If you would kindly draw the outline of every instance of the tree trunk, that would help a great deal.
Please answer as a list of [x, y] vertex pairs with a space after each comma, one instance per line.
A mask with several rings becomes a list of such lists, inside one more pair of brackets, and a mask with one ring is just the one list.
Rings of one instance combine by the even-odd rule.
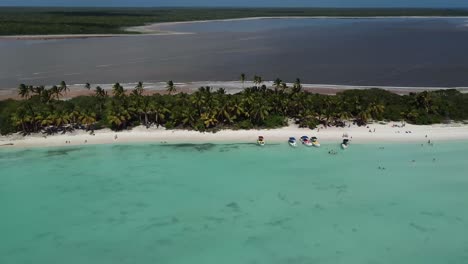
[[155, 120], [157, 127], [158, 129], [159, 127], [159, 122], [158, 117], [158, 113], [155, 113]]

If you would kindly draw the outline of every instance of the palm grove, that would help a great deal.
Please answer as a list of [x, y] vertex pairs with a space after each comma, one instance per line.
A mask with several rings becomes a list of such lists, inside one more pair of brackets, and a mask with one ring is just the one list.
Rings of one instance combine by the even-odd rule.
[[[402, 96], [381, 89], [349, 90], [333, 95], [314, 94], [303, 90], [299, 78], [290, 87], [279, 78], [274, 81], [274, 86], [270, 87], [264, 86], [262, 76], [253, 76], [255, 86], [246, 88], [242, 92], [235, 94], [227, 94], [223, 88], [214, 91], [209, 87], [201, 87], [194, 93], [177, 93], [176, 85], [171, 81], [167, 81], [167, 93], [159, 94], [145, 95], [143, 83], [139, 82], [133, 90], [127, 92], [120, 83], [113, 84], [111, 94], [97, 85], [92, 96], [80, 96], [67, 100], [61, 99], [69, 90], [65, 82], [47, 89], [43, 86], [32, 86], [21, 84], [18, 89], [18, 93], [24, 100], [8, 99], [0, 102], [0, 133], [5, 134], [20, 132], [26, 134], [39, 132], [48, 133], [63, 133], [77, 129], [95, 130], [106, 127], [116, 130], [128, 129], [140, 125], [149, 126], [163, 126], [168, 129], [191, 129], [201, 131], [214, 131], [224, 128], [240, 129], [263, 128], [273, 128], [287, 125], [288, 120], [294, 120], [299, 126], [313, 128], [319, 125], [330, 126], [345, 126], [348, 121], [362, 126], [372, 120], [405, 121], [416, 124], [429, 124], [450, 121], [462, 121], [468, 119], [468, 95], [455, 90], [441, 90], [429, 92], [413, 93]], [[246, 76], [242, 73], [240, 81], [245, 82]], [[87, 89], [91, 89], [90, 85], [86, 84]]]

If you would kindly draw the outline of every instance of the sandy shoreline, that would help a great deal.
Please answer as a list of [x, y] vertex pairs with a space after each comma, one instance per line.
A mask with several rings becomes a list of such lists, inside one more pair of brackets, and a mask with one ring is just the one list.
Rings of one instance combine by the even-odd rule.
[[25, 137], [18, 135], [1, 136], [0, 141], [1, 149], [14, 148], [45, 147], [72, 146], [82, 145], [101, 144], [146, 143], [166, 143], [170, 144], [187, 143], [223, 143], [227, 142], [238, 143], [255, 143], [258, 136], [263, 135], [268, 143], [286, 143], [289, 136], [295, 136], [298, 140], [301, 135], [317, 136], [322, 144], [339, 144], [346, 133], [353, 143], [363, 144], [370, 143], [412, 143], [425, 144], [429, 139], [433, 142], [448, 141], [459, 141], [468, 140], [468, 125], [459, 124], [420, 126], [406, 124], [404, 127], [392, 127], [393, 124], [401, 124], [392, 122], [388, 124], [369, 124], [369, 128], [353, 126], [344, 128], [329, 127], [311, 130], [306, 128], [299, 128], [294, 125], [278, 129], [264, 130], [223, 130], [216, 133], [201, 133], [196, 131], [180, 130], [166, 130], [160, 127], [147, 129], [141, 126], [128, 131], [115, 132], [108, 129], [96, 131], [94, 136], [84, 131], [76, 131], [70, 134], [45, 136], [38, 134]]
[[[395, 19], [399, 18], [408, 19], [425, 19], [429, 18], [434, 19], [445, 19], [449, 18], [460, 19], [468, 18], [468, 17], [448, 16], [379, 16], [363, 17], [355, 16], [357, 17], [335, 16], [285, 16], [271, 17], [265, 16], [267, 17], [250, 17], [242, 18], [224, 19], [202, 20], [186, 21], [164, 22], [151, 23], [145, 25], [123, 28], [130, 34], [62, 34], [40, 35], [14, 35], [0, 36], [0, 40], [48, 40], [71, 39], [101, 38], [110, 37], [130, 37], [141, 36], [166, 35], [195, 34], [190, 32], [182, 32], [170, 31], [161, 29], [162, 26], [167, 26], [181, 24], [216, 22], [243, 21], [269, 19]], [[141, 34], [132, 34], [129, 32], [135, 32]]]
[[50, 40], [71, 39], [79, 39], [98, 38], [121, 37], [131, 37], [154, 36], [159, 35], [157, 36], [170, 35], [181, 35], [192, 34], [194, 33], [176, 32], [163, 31], [153, 30], [155, 31], [148, 32], [138, 31], [134, 31], [138, 34], [67, 34], [53, 35], [55, 34], [49, 35], [18, 35], [0, 36], [0, 40]]
[[[450, 16], [375, 16], [365, 17], [355, 16], [351, 17], [341, 16], [276, 16], [267, 16], [263, 17], [250, 17], [242, 18], [222, 19], [206, 20], [184, 21], [164, 22], [152, 23], [145, 25], [133, 27], [126, 28], [127, 31], [134, 31], [142, 33], [153, 33], [161, 31], [161, 26], [167, 26], [183, 24], [203, 23], [212, 22], [218, 22], [241, 21], [257, 20], [270, 19], [387, 19], [385, 18], [392, 19], [402, 18], [405, 19], [442, 19], [446, 18], [463, 19], [468, 18], [468, 17]], [[177, 33], [176, 31], [171, 33]], [[178, 33], [184, 33], [183, 31]]]
[[[363, 89], [378, 88], [402, 95], [408, 94], [412, 92], [418, 92], [445, 89], [456, 89], [463, 93], [468, 93], [468, 87], [409, 87], [387, 86], [363, 86], [343, 85], [321, 84], [302, 84], [304, 90], [313, 93], [329, 95], [334, 95], [339, 92], [352, 89]], [[232, 94], [240, 92], [246, 87], [251, 87], [255, 85], [252, 81], [247, 81], [243, 83], [239, 81], [196, 81], [194, 82], [176, 82], [176, 87], [178, 92], [190, 93], [194, 92], [203, 86], [209, 86], [214, 91], [220, 88], [224, 88], [226, 92]], [[85, 84], [68, 84], [70, 91], [62, 97], [66, 99], [84, 95], [94, 95], [94, 87], [99, 86], [111, 94], [113, 84], [92, 84], [93, 89], [89, 90], [85, 88]], [[150, 95], [156, 93], [165, 93], [167, 89], [167, 85], [166, 82], [156, 82], [154, 83], [144, 82], [145, 92], [146, 95]], [[0, 100], [11, 99], [20, 99], [17, 92], [17, 88], [10, 88], [0, 89]], [[133, 90], [137, 83], [130, 82], [132, 83], [120, 83], [127, 91]], [[271, 89], [274, 85], [273, 81], [266, 81], [262, 83]], [[292, 87], [293, 83], [287, 83], [289, 87]], [[45, 87], [52, 87], [51, 83]]]

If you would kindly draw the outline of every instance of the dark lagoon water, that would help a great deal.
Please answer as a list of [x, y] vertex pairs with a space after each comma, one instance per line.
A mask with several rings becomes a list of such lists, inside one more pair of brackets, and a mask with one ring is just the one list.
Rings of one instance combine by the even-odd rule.
[[441, 87], [468, 86], [468, 19], [426, 18], [388, 18], [384, 19], [272, 19], [195, 23], [159, 26], [166, 30], [196, 33], [183, 35], [145, 36], [38, 41], [24, 40], [0, 40], [0, 89], [16, 87], [19, 83], [50, 84], [65, 80], [69, 83], [103, 83], [144, 81], [149, 82], [172, 80], [180, 82], [197, 81], [221, 81], [236, 80], [242, 71], [250, 76], [258, 74], [269, 80], [280, 77], [287, 82], [299, 77], [306, 83], [357, 85], [414, 86], [434, 86]]

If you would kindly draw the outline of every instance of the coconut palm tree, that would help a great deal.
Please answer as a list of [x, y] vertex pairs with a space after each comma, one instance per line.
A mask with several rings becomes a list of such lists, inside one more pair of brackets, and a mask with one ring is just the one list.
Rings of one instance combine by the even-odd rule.
[[374, 102], [367, 107], [367, 110], [370, 115], [373, 119], [378, 119], [384, 111], [385, 110], [385, 106], [381, 104], [378, 104]]
[[122, 85], [119, 84], [121, 83], [115, 83], [112, 88], [113, 89], [113, 93], [114, 97], [119, 98], [123, 97], [125, 94], [125, 90]]
[[142, 82], [138, 82], [138, 83], [135, 87], [133, 91], [133, 94], [139, 96], [141, 96], [142, 95], [144, 91], [144, 87]]
[[168, 80], [170, 81], [167, 81], [166, 85], [167, 91], [169, 94], [170, 95], [175, 92], [176, 92], [176, 87], [173, 81], [172, 80]]
[[261, 76], [259, 76], [255, 75], [253, 80], [255, 85], [257, 86], [261, 84], [262, 82], [263, 84], [263, 80]]
[[62, 95], [61, 93], [61, 89], [55, 85], [50, 89], [50, 94], [52, 98], [55, 97], [58, 101], [61, 95]]
[[186, 108], [187, 109], [183, 109], [180, 113], [180, 121], [181, 123], [184, 127], [189, 126], [193, 128], [194, 128], [198, 117], [195, 112], [192, 109]]
[[22, 98], [29, 99], [31, 90], [30, 89], [29, 87], [24, 84], [20, 84], [18, 88], [18, 95]]
[[44, 117], [42, 118], [41, 123], [40, 123], [42, 127], [45, 127], [50, 126], [54, 124], [55, 124], [55, 116], [51, 113], [45, 113]]
[[282, 92], [284, 93], [287, 89], [288, 87], [286, 83], [285, 82], [281, 82], [281, 86], [280, 84]]
[[155, 117], [155, 122], [157, 127], [161, 124], [161, 120], [163, 123], [166, 117], [166, 114], [169, 114], [170, 112], [170, 111], [166, 106], [161, 103], [155, 103], [153, 107], [153, 113]]
[[127, 122], [129, 121], [130, 117], [130, 115], [127, 110], [123, 109], [115, 109], [109, 113], [108, 118], [109, 123], [113, 126], [118, 130], [120, 130], [126, 128]]
[[216, 112], [218, 113], [217, 118], [220, 122], [222, 122], [233, 123], [236, 118], [231, 112], [231, 105], [229, 104], [229, 100], [225, 100], [227, 101], [220, 102], [219, 106]]
[[106, 97], [107, 95], [107, 91], [106, 91], [99, 86], [98, 85], [95, 89], [95, 96], [98, 97]]
[[32, 121], [33, 130], [34, 132], [38, 132], [40, 127], [40, 125], [43, 119], [44, 119], [44, 115], [41, 113], [32, 113], [31, 116], [32, 118], [31, 123]]
[[242, 83], [242, 88], [244, 88], [244, 84], [246, 79], [246, 77], [245, 73], [241, 73], [240, 78], [240, 79]]
[[200, 118], [204, 124], [206, 128], [209, 128], [215, 126], [218, 122], [217, 118], [216, 117], [216, 113], [212, 112], [210, 113], [202, 113], [202, 116], [201, 114]]
[[44, 86], [37, 86], [35, 87], [31, 86], [30, 89], [32, 92], [40, 97], [41, 97], [42, 93], [46, 90]]
[[277, 91], [279, 90], [281, 86], [282, 80], [278, 78], [277, 78], [274, 80], [275, 92], [279, 92]]
[[268, 115], [271, 108], [266, 102], [262, 102], [261, 100], [258, 100], [259, 102], [255, 104], [252, 105], [248, 112], [251, 119], [252, 123], [257, 124], [265, 120]]
[[146, 128], [149, 128], [150, 124], [149, 119], [149, 115], [151, 115], [154, 111], [155, 106], [153, 102], [153, 101], [150, 100], [150, 97], [146, 96], [144, 96], [140, 107], [142, 113], [144, 117], [144, 126], [145, 124]]
[[82, 113], [79, 118], [81, 124], [85, 125], [87, 131], [92, 130], [93, 130], [92, 127], [96, 122], [96, 114], [93, 112], [87, 112], [89, 111]]
[[45, 89], [43, 86], [39, 86], [41, 87], [38, 87], [38, 94], [40, 98], [41, 102], [45, 103], [46, 104], [50, 103], [51, 100], [53, 95], [50, 90]]
[[61, 81], [60, 85], [59, 86], [61, 92], [63, 92], [67, 93], [69, 90], [70, 92], [70, 90], [66, 83], [64, 82], [66, 81]]
[[20, 107], [12, 116], [12, 121], [15, 126], [20, 127], [23, 133], [24, 134], [28, 134], [28, 125], [31, 121], [31, 117], [24, 108]]
[[231, 116], [232, 119], [240, 118], [245, 115], [245, 109], [242, 100], [238, 97], [234, 97], [233, 99], [228, 102], [229, 108], [229, 112], [232, 113]]
[[198, 91], [199, 92], [194, 93], [192, 97], [191, 102], [196, 108], [199, 115], [201, 115], [206, 106], [207, 102], [205, 96], [202, 92]]
[[59, 111], [58, 113], [52, 114], [54, 118], [54, 122], [56, 126], [57, 127], [59, 128], [65, 125], [69, 124], [70, 119], [69, 115], [65, 112], [63, 111]]
[[225, 95], [226, 94], [226, 90], [223, 88], [218, 88], [215, 93], [218, 95]]
[[298, 93], [302, 91], [302, 87], [301, 80], [298, 78], [297, 77], [293, 85], [293, 93]]
[[87, 82], [85, 85], [85, 88], [89, 90], [91, 89], [91, 87], [90, 83]]
[[372, 116], [369, 110], [367, 109], [360, 111], [357, 116], [357, 121], [358, 125], [363, 125], [367, 124], [367, 123], [372, 117]]
[[95, 96], [98, 100], [98, 104], [99, 112], [100, 116], [102, 113], [102, 109], [103, 111], [104, 104], [108, 95], [106, 91], [99, 86], [98, 85], [95, 89]]
[[71, 125], [76, 128], [79, 128], [80, 117], [84, 114], [80, 111], [81, 110], [75, 109], [73, 111], [69, 113], [69, 120]]

